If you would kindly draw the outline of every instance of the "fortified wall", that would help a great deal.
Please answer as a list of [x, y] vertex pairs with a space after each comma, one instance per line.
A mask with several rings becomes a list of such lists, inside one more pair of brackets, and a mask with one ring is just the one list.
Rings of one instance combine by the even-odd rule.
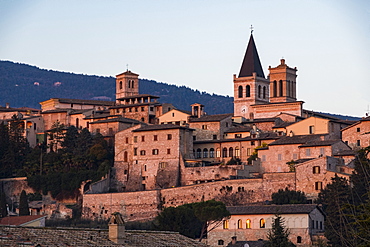
[[199, 184], [173, 188], [145, 191], [97, 194], [83, 194], [83, 201], [82, 217], [93, 219], [107, 219], [114, 212], [119, 212], [125, 216], [125, 220], [129, 221], [148, 220], [153, 219], [160, 211], [162, 207], [178, 206], [183, 204], [196, 202], [213, 199], [225, 193], [225, 188], [228, 188], [227, 193], [236, 193], [240, 191], [248, 191], [249, 198], [244, 199], [249, 203], [263, 202], [267, 200], [271, 200], [271, 194], [275, 192], [279, 189], [284, 189], [287, 187], [291, 189], [295, 189], [295, 173], [271, 173], [264, 174], [262, 178], [228, 180], [204, 183]]

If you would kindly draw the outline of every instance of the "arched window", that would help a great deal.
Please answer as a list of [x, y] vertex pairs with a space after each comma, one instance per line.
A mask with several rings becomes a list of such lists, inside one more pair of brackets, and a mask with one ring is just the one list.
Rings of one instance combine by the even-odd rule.
[[201, 158], [201, 149], [199, 148], [197, 149], [196, 158]]
[[134, 81], [133, 79], [131, 83], [133, 84], [131, 84], [131, 88], [134, 88]]
[[266, 97], [266, 86], [264, 86], [263, 89], [263, 99], [267, 98]]
[[236, 147], [235, 150], [235, 157], [240, 157], [240, 151], [239, 147]]
[[220, 148], [217, 148], [216, 151], [216, 157], [219, 158], [221, 154], [220, 153]]
[[225, 148], [227, 147], [223, 148], [222, 153], [222, 157], [227, 157], [227, 148]]
[[283, 83], [281, 79], [279, 82], [279, 95], [280, 97], [283, 96]]
[[212, 147], [209, 151], [209, 158], [214, 158], [214, 150]]
[[260, 220], [260, 228], [265, 228], [265, 221], [262, 217]]
[[243, 90], [242, 86], [239, 86], [238, 89], [238, 98], [242, 98], [243, 96]]
[[240, 218], [238, 221], [238, 229], [242, 229], [243, 228], [242, 224], [242, 220]]
[[194, 148], [193, 151], [193, 156], [196, 157], [196, 154]]
[[122, 89], [122, 81], [120, 81], [119, 84], [119, 89]]
[[233, 149], [231, 146], [229, 149], [229, 157], [233, 157]]
[[229, 221], [228, 220], [224, 220], [223, 223], [223, 229], [229, 229]]
[[209, 149], [205, 148], [203, 150], [203, 158], [208, 158], [208, 150]]
[[79, 118], [76, 118], [76, 127], [79, 128]]
[[218, 245], [224, 245], [224, 240], [220, 239], [219, 241], [218, 239]]
[[124, 162], [128, 162], [128, 154], [126, 150], [124, 153]]
[[260, 84], [258, 87], [258, 98], [261, 98], [262, 90], [262, 88]]
[[128, 80], [128, 87], [129, 89], [131, 85], [131, 81], [129, 80]]
[[297, 236], [297, 243], [302, 243], [302, 237], [301, 236]]
[[250, 97], [250, 85], [247, 85], [246, 88], [246, 97]]
[[277, 97], [277, 83], [275, 79], [273, 82], [273, 97]]
[[249, 229], [251, 228], [251, 221], [252, 220], [248, 219], [246, 221], [246, 228]]

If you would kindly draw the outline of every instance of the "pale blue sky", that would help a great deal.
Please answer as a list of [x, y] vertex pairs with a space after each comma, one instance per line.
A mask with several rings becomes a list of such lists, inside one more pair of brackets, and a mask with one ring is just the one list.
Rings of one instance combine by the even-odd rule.
[[254, 26], [254, 37], [265, 74], [268, 75], [268, 65], [277, 66], [283, 56], [288, 65], [298, 69], [297, 86], [298, 99], [305, 101], [304, 109], [358, 116], [363, 116], [370, 104], [370, 1], [348, 0], [259, 0], [229, 1], [161, 0], [115, 1], [111, 0], [97, 1], [35, 1], [8, 1], [0, 0], [0, 59], [29, 64], [44, 68], [62, 71], [95, 75], [114, 76], [126, 70], [126, 64], [143, 78], [179, 85], [183, 85], [206, 92], [232, 96], [233, 87], [232, 82], [233, 74], [238, 74], [250, 34], [250, 24]]

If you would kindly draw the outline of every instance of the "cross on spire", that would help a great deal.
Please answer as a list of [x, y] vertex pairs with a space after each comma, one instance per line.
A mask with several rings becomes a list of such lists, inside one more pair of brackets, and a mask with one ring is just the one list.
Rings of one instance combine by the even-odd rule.
[[254, 28], [251, 24], [250, 31], [251, 29], [251, 34], [252, 34], [254, 30], [253, 31]]
[[126, 68], [128, 72], [128, 66], [130, 65], [126, 64]]

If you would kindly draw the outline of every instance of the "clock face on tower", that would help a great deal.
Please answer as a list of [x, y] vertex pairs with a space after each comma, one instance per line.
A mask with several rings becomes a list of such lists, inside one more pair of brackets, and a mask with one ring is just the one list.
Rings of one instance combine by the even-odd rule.
[[241, 111], [242, 114], [245, 114], [247, 110], [246, 107], [247, 106], [242, 106]]

